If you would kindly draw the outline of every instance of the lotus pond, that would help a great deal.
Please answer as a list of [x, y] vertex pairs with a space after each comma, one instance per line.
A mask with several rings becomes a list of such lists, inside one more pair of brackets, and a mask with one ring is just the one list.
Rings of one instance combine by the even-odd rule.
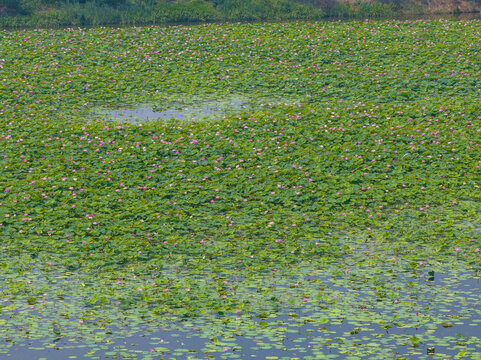
[[218, 24], [162, 27], [3, 31], [0, 41], [0, 357], [8, 359], [124, 358], [153, 359], [253, 358], [292, 359], [481, 359], [481, 172], [481, 21], [404, 20], [333, 23]]

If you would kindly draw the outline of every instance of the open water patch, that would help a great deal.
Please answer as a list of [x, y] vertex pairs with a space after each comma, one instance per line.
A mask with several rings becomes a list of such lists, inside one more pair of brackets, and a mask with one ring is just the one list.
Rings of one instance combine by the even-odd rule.
[[189, 100], [170, 102], [163, 104], [140, 104], [136, 106], [126, 106], [110, 109], [109, 108], [97, 109], [107, 120], [124, 123], [139, 124], [154, 121], [198, 121], [216, 119], [220, 119], [235, 115], [239, 115], [245, 112], [250, 112], [278, 105], [292, 105], [293, 101], [277, 98], [268, 98], [264, 97], [255, 99], [237, 95], [223, 98], [202, 98]]

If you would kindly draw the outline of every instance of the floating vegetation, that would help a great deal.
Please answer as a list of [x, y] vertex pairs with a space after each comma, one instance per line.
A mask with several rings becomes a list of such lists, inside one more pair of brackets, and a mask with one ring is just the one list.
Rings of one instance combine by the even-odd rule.
[[479, 71], [480, 21], [376, 21], [336, 23], [216, 24], [193, 26], [6, 31], [2, 34], [0, 132], [0, 351], [2, 358], [158, 358], [383, 359], [480, 359], [481, 150], [481, 105]]

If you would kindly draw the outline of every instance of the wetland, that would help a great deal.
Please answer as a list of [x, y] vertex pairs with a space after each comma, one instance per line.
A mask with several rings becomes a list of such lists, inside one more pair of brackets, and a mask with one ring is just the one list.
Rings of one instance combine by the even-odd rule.
[[0, 356], [9, 359], [117, 358], [160, 359], [249, 358], [294, 359], [480, 359], [481, 137], [480, 20], [432, 20], [214, 24], [139, 27], [2, 31], [0, 63]]

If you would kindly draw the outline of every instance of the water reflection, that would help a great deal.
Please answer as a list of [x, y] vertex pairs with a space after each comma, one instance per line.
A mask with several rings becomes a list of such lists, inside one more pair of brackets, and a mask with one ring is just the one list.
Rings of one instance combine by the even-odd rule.
[[[350, 275], [327, 271], [294, 275], [292, 280], [307, 283], [309, 288], [325, 287], [325, 292], [331, 295], [337, 291], [342, 294], [335, 304], [321, 300], [310, 300], [303, 303], [281, 303], [276, 311], [269, 307], [264, 314], [261, 306], [258, 312], [239, 315], [248, 325], [237, 328], [234, 314], [227, 314], [214, 320], [198, 318], [179, 323], [151, 322], [138, 323], [131, 329], [120, 311], [116, 313], [117, 321], [94, 328], [86, 328], [83, 333], [72, 334], [70, 323], [62, 324], [62, 338], [52, 330], [56, 327], [50, 326], [43, 339], [13, 338], [13, 343], [6, 343], [0, 350], [5, 359], [34, 359], [43, 357], [50, 360], [65, 359], [74, 356], [81, 358], [132, 358], [157, 359], [167, 355], [183, 359], [188, 354], [196, 358], [211, 356], [218, 358], [242, 358], [276, 356], [280, 358], [303, 358], [307, 356], [317, 358], [320, 353], [339, 359], [348, 359], [350, 355], [373, 352], [372, 346], [378, 346], [370, 359], [394, 358], [388, 354], [398, 353], [407, 359], [428, 359], [433, 347], [436, 355], [441, 353], [453, 358], [462, 348], [471, 352], [478, 348], [481, 317], [479, 306], [481, 287], [479, 276], [472, 272], [455, 272], [447, 268], [445, 272], [419, 269], [397, 273], [395, 279], [390, 272], [374, 274], [367, 268], [353, 268]], [[280, 277], [268, 277], [265, 285], [271, 286], [269, 296], [287, 300], [310, 290], [293, 288]], [[61, 279], [53, 284], [37, 277], [36, 282], [43, 281], [53, 293], [60, 287], [61, 293], [68, 293], [68, 284], [75, 288], [88, 277], [69, 272], [65, 274], [54, 273]], [[60, 315], [72, 311], [74, 307], [64, 305], [74, 303], [68, 299], [52, 302], [49, 313], [29, 311], [28, 316], [42, 317], [48, 325]], [[378, 302], [377, 288], [388, 290], [391, 286], [397, 294], [382, 297], [382, 303]], [[18, 304], [18, 311], [12, 312], [22, 315], [27, 304], [19, 305], [20, 298], [6, 305]], [[26, 280], [41, 274], [34, 267]], [[16, 317], [4, 309], [4, 315], [12, 322]], [[239, 294], [245, 279], [238, 278]], [[244, 288], [246, 297], [257, 291]], [[25, 328], [21, 319], [17, 318], [18, 328]], [[151, 358], [147, 357], [152, 349], [156, 349]], [[95, 344], [91, 342], [93, 338], [99, 339]], [[71, 324], [78, 320], [72, 316]], [[414, 306], [405, 306], [409, 302]]]

